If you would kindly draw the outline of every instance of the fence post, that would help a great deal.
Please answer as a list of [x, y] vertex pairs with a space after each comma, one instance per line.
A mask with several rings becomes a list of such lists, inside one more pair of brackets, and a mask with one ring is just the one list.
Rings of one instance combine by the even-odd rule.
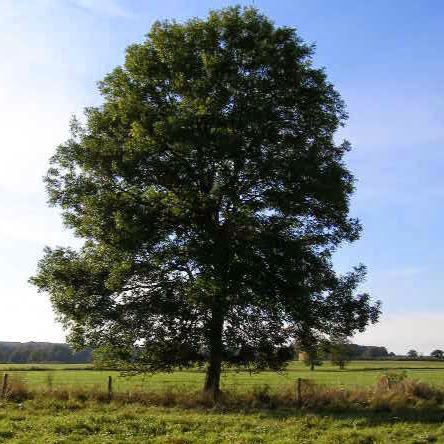
[[8, 381], [8, 373], [5, 373], [3, 376], [2, 386], [1, 393], [2, 398], [5, 398], [6, 396]]
[[108, 376], [108, 399], [111, 399], [112, 397], [112, 376]]
[[302, 397], [301, 393], [302, 379], [300, 378], [298, 378], [297, 383], [297, 388], [296, 395], [297, 406], [300, 407], [302, 403]]

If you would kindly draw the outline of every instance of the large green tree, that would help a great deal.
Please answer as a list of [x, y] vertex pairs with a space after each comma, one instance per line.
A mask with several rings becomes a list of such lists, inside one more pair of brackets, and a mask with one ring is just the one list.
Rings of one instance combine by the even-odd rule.
[[171, 370], [177, 367], [208, 363], [205, 389], [217, 396], [222, 363], [240, 361], [256, 368], [280, 368], [289, 360], [288, 347], [294, 338], [315, 334], [351, 334], [379, 318], [379, 303], [372, 304], [367, 294], [354, 294], [366, 271], [362, 265], [342, 277], [335, 273], [330, 256], [341, 243], [357, 240], [361, 224], [347, 215], [355, 181], [342, 160], [351, 145], [334, 143], [334, 134], [346, 118], [342, 99], [326, 78], [326, 73], [311, 64], [312, 47], [302, 42], [293, 28], [277, 27], [254, 8], [231, 7], [185, 23], [155, 22], [144, 42], [128, 46], [124, 65], [116, 68], [98, 84], [104, 104], [86, 109], [85, 124], [73, 119], [71, 138], [58, 147], [45, 180], [51, 204], [61, 208], [65, 225], [86, 241], [81, 249], [47, 248], [32, 282], [49, 296], [74, 345], [106, 349], [108, 355], [143, 371]]

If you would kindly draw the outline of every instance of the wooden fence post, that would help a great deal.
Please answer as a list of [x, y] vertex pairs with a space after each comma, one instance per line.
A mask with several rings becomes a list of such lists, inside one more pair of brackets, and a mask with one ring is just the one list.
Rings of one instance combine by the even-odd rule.
[[112, 376], [108, 376], [108, 399], [111, 399], [112, 397]]
[[4, 398], [6, 397], [8, 381], [8, 373], [5, 373], [3, 376], [2, 386], [1, 393], [2, 398]]
[[301, 393], [302, 379], [300, 378], [298, 378], [297, 383], [297, 390], [296, 395], [297, 393], [297, 400], [296, 398], [297, 404], [297, 406], [300, 407], [302, 403], [302, 397]]

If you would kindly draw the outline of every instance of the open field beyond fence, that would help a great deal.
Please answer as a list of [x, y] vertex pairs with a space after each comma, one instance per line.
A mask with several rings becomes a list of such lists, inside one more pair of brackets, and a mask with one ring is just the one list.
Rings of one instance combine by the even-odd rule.
[[[311, 371], [302, 362], [293, 362], [284, 373], [266, 372], [254, 374], [244, 371], [237, 371], [230, 369], [223, 372], [221, 385], [222, 389], [240, 391], [256, 386], [267, 385], [273, 390], [293, 384], [300, 378], [307, 379], [320, 384], [349, 387], [373, 385], [381, 375], [390, 372], [405, 372], [406, 377], [436, 385], [444, 386], [444, 362], [422, 361], [355, 361], [349, 363], [345, 370], [341, 370], [327, 363]], [[150, 375], [125, 376], [116, 371], [104, 370], [95, 370], [90, 366], [82, 364], [0, 364], [0, 374], [7, 372], [18, 376], [25, 381], [30, 390], [50, 385], [54, 387], [67, 385], [85, 388], [92, 387], [107, 387], [108, 375], [113, 377], [113, 391], [124, 391], [132, 389], [147, 390], [155, 390], [180, 387], [194, 389], [201, 387], [206, 373], [202, 369], [184, 370], [171, 373], [162, 373]]]

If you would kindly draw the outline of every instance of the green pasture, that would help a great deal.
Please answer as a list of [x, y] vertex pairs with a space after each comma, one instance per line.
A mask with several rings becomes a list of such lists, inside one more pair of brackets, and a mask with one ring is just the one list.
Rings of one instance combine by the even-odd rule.
[[[223, 372], [221, 385], [224, 390], [237, 391], [254, 386], [269, 385], [272, 390], [294, 384], [298, 378], [308, 379], [322, 384], [346, 386], [361, 386], [374, 384], [380, 375], [389, 372], [405, 372], [407, 377], [438, 385], [444, 385], [444, 362], [422, 361], [356, 361], [351, 363], [342, 371], [326, 362], [311, 372], [302, 362], [293, 362], [283, 373], [263, 372], [257, 374], [229, 369]], [[61, 364], [16, 365], [2, 364], [0, 368], [0, 373], [5, 372], [19, 376], [28, 384], [29, 388], [36, 388], [50, 385], [54, 387], [63, 385], [89, 387], [106, 387], [108, 376], [112, 376], [114, 390], [123, 391], [135, 389], [146, 390], [158, 390], [166, 387], [177, 388], [193, 388], [200, 387], [203, 383], [205, 375], [203, 369], [181, 370], [170, 373], [161, 373], [150, 375], [125, 376], [116, 371], [95, 370], [91, 367], [80, 364], [69, 365]]]
[[[395, 411], [361, 409], [308, 411], [292, 408], [234, 407], [155, 407], [138, 403], [127, 404], [119, 401], [101, 402], [79, 398], [59, 399], [44, 396], [18, 402], [0, 400], [0, 443], [66, 444], [75, 442], [109, 444], [119, 443], [150, 444], [291, 444], [295, 443], [314, 444], [354, 444], [405, 443], [409, 444], [444, 443], [443, 409], [439, 404], [433, 408], [421, 407], [408, 407]], [[321, 383], [349, 386], [360, 386], [373, 383], [382, 373], [405, 371], [409, 377], [444, 386], [444, 363], [419, 361], [358, 361], [350, 363], [344, 371], [326, 363], [312, 372], [300, 362], [293, 362], [283, 374], [268, 372], [251, 375], [247, 372], [225, 371], [222, 378], [222, 388], [238, 391], [267, 383], [274, 390], [293, 384], [298, 378], [311, 379]], [[205, 374], [198, 369], [150, 376], [125, 377], [116, 372], [97, 370], [84, 365], [15, 365], [5, 364], [0, 366], [0, 374], [6, 371], [12, 378], [16, 375], [25, 380], [30, 388], [67, 385], [86, 388], [95, 386], [105, 390], [109, 374], [113, 376], [114, 390], [159, 390], [167, 387], [190, 388], [201, 387]]]
[[425, 413], [420, 411], [394, 413], [378, 412], [362, 412], [338, 413], [325, 411], [321, 413], [306, 413], [295, 410], [226, 411], [215, 409], [150, 407], [136, 404], [103, 403], [42, 399], [13, 403], [0, 403], [0, 443], [17, 444], [69, 444], [73, 443], [116, 444], [126, 443], [137, 444], [336, 444], [381, 444], [385, 443], [410, 444], [444, 443], [444, 426], [442, 422], [442, 411]]

